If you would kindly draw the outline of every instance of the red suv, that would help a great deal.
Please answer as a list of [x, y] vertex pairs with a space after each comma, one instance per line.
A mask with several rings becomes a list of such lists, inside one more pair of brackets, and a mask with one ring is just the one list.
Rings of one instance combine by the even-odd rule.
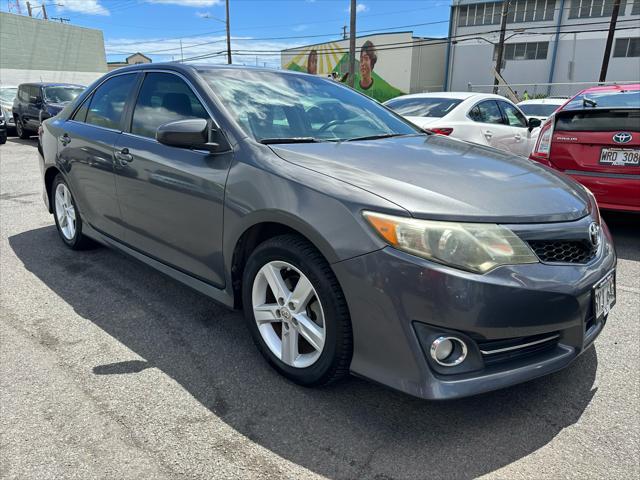
[[590, 189], [596, 197], [600, 207], [605, 209], [640, 212], [640, 84], [596, 87], [583, 90], [567, 102], [550, 117], [542, 127], [535, 147], [530, 158], [569, 175]]

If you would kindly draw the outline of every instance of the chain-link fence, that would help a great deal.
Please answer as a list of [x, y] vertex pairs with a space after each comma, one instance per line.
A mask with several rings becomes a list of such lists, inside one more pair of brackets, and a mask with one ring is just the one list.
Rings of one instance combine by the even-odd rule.
[[[509, 86], [520, 100], [527, 99], [554, 97], [570, 97], [582, 90], [591, 87], [601, 85], [620, 85], [638, 83], [638, 80], [631, 81], [585, 82], [559, 83], [527, 83], [509, 84]], [[494, 84], [481, 85], [468, 83], [468, 91], [473, 92], [493, 93], [494, 89]], [[506, 88], [503, 86], [498, 86], [498, 93], [506, 96]]]

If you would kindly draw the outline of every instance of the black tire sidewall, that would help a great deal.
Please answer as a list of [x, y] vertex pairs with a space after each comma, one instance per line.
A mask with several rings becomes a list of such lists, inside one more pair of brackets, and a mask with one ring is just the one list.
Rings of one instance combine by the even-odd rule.
[[[340, 342], [344, 328], [350, 328], [345, 323], [349, 319], [344, 319], [339, 304], [341, 293], [335, 291], [331, 281], [326, 278], [326, 272], [322, 265], [318, 265], [319, 255], [310, 257], [293, 248], [286, 248], [277, 238], [268, 241], [258, 247], [251, 256], [246, 264], [243, 277], [242, 298], [245, 319], [255, 342], [263, 355], [273, 366], [288, 378], [303, 385], [311, 385], [325, 383], [326, 378], [332, 371], [338, 358], [343, 352], [338, 351], [341, 346]], [[320, 300], [324, 315], [326, 335], [324, 348], [318, 360], [311, 366], [304, 368], [295, 368], [284, 363], [273, 354], [262, 338], [254, 318], [252, 300], [253, 282], [259, 270], [267, 263], [276, 260], [284, 261], [294, 266], [306, 275], [314, 287]]]
[[20, 118], [18, 116], [16, 123], [16, 132], [20, 139], [28, 139], [31, 137], [30, 136], [29, 132], [25, 129], [24, 124]]

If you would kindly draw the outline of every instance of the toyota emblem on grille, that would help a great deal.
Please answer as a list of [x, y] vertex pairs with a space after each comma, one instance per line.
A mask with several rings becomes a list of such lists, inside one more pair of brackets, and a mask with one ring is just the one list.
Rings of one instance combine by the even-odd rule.
[[594, 222], [592, 222], [589, 227], [589, 238], [591, 243], [593, 247], [597, 247], [599, 243], [600, 239], [600, 228], [598, 224]]
[[631, 141], [632, 140], [632, 136], [630, 133], [626, 132], [619, 132], [613, 136], [613, 141], [620, 144], [625, 144]]

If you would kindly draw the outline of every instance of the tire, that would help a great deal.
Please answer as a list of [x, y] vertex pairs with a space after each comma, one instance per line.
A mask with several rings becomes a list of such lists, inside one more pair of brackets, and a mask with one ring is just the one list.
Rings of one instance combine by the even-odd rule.
[[[327, 261], [316, 248], [298, 235], [283, 235], [268, 240], [258, 246], [249, 257], [243, 273], [242, 298], [245, 320], [259, 350], [266, 359], [279, 373], [296, 383], [305, 386], [318, 386], [328, 384], [348, 375], [353, 350], [352, 329], [347, 305], [341, 288]], [[296, 286], [305, 285], [310, 292], [305, 301], [293, 305], [287, 301], [279, 302], [266, 273], [276, 271], [289, 293], [296, 292]], [[290, 340], [296, 336], [295, 348], [289, 349]], [[261, 327], [257, 324], [256, 311], [261, 319]], [[295, 301], [295, 295], [286, 298]], [[294, 351], [299, 355], [284, 353]], [[303, 278], [309, 282], [301, 284]]]
[[7, 141], [7, 135], [5, 132], [4, 134], [0, 134], [0, 145], [5, 144]]
[[[95, 245], [93, 241], [82, 233], [82, 221], [72, 194], [62, 175], [58, 174], [53, 181], [51, 195], [51, 200], [52, 208], [57, 230], [65, 245], [73, 250], [81, 250], [93, 247]], [[70, 213], [73, 213], [73, 220]], [[66, 195], [62, 193], [66, 190]], [[61, 198], [57, 198], [60, 193]]]
[[16, 124], [16, 132], [17, 136], [21, 139], [29, 139], [32, 135], [26, 130], [22, 121], [18, 116], [15, 120]]

